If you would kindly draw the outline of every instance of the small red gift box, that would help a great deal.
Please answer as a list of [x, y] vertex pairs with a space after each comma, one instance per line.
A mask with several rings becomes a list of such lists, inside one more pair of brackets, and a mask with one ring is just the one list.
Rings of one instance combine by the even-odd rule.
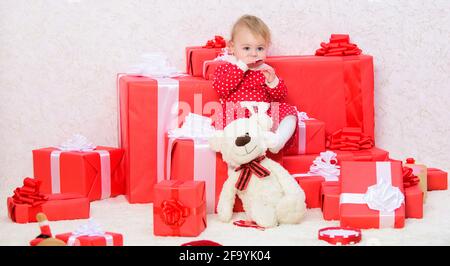
[[200, 46], [193, 46], [191, 47], [186, 47], [186, 72], [190, 75], [197, 77], [203, 77], [203, 72], [204, 62], [214, 59], [221, 54], [223, 49], [222, 47], [216, 48], [207, 48]]
[[227, 61], [219, 60], [206, 60], [208, 61], [204, 61], [203, 68], [203, 78], [207, 80], [213, 80], [215, 71], [219, 65], [227, 63], [225, 62]]
[[339, 220], [339, 207], [340, 189], [340, 185], [338, 181], [328, 181], [322, 183], [321, 190], [321, 207], [324, 220]]
[[427, 189], [428, 191], [437, 190], [447, 190], [448, 184], [448, 173], [439, 169], [435, 168], [428, 168], [427, 173]]
[[62, 151], [57, 148], [44, 148], [33, 150], [33, 159], [34, 175], [36, 179], [42, 181], [41, 192], [46, 193], [78, 193], [86, 196], [91, 200], [97, 200], [119, 195], [124, 194], [125, 188], [125, 180], [121, 163], [124, 155], [124, 150], [116, 148], [98, 146], [94, 151]]
[[[337, 154], [337, 159], [339, 164], [344, 161], [387, 161], [389, 158], [389, 153], [381, 149], [375, 147], [370, 149], [365, 150], [353, 151], [349, 151], [331, 150]], [[283, 167], [287, 169], [291, 173], [305, 173], [309, 171], [310, 167], [314, 160], [320, 154], [306, 154], [302, 155], [289, 155], [283, 156], [282, 163]]]
[[423, 196], [424, 194], [419, 185], [409, 187], [405, 188], [405, 217], [408, 218], [415, 218], [419, 219], [423, 218]]
[[307, 175], [303, 175], [301, 176], [297, 175], [293, 175], [295, 178], [297, 182], [303, 190], [305, 194], [305, 201], [308, 209], [309, 208], [320, 208], [320, 200], [321, 194], [320, 196], [322, 182], [323, 183], [325, 180], [325, 178], [321, 176]]
[[341, 226], [347, 226], [359, 228], [378, 228], [389, 227], [400, 228], [404, 227], [405, 211], [402, 166], [400, 162], [342, 162], [341, 172], [340, 220]]
[[428, 188], [427, 181], [427, 168], [426, 166], [422, 164], [417, 164], [413, 162], [415, 161], [411, 161], [409, 164], [407, 159], [407, 163], [403, 165], [412, 169], [412, 174], [418, 177], [420, 181], [419, 182], [419, 186], [420, 188], [423, 192], [423, 200], [424, 204], [426, 202], [427, 194], [427, 186]]
[[70, 193], [49, 195], [41, 193], [40, 188], [41, 182], [31, 178], [25, 178], [23, 182], [23, 186], [14, 190], [14, 195], [7, 198], [8, 215], [11, 220], [18, 223], [36, 222], [36, 215], [40, 212], [46, 213], [48, 219], [53, 221], [60, 220], [83, 219], [89, 217], [90, 207], [90, 202], [88, 198], [79, 194]]
[[286, 155], [309, 154], [316, 154], [325, 151], [325, 123], [322, 121], [310, 118], [304, 112], [299, 112], [298, 119], [298, 139], [295, 140], [295, 145], [285, 150], [284, 153]]
[[165, 180], [155, 185], [155, 196], [153, 206], [153, 221], [154, 235], [159, 236], [183, 236], [194, 237], [199, 235], [207, 227], [206, 218], [205, 185], [205, 181], [185, 181]]
[[73, 233], [69, 233], [59, 234], [54, 237], [61, 240], [65, 242], [69, 246], [79, 245], [80, 246], [123, 246], [123, 238], [122, 234], [118, 233], [108, 232], [88, 232], [84, 233], [78, 232]]

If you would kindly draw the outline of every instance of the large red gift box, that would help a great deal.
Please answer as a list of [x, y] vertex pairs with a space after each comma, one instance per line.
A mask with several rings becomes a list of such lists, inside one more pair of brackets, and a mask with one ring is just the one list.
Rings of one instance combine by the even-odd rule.
[[437, 190], [447, 190], [448, 184], [448, 173], [439, 169], [435, 168], [428, 168], [427, 171], [427, 189], [428, 191]]
[[84, 152], [76, 151], [60, 151], [59, 149], [51, 147], [33, 150], [33, 159], [34, 175], [36, 179], [42, 181], [41, 192], [46, 193], [79, 193], [88, 197], [91, 201], [124, 194], [125, 184], [125, 178], [123, 173], [122, 162], [124, 150], [115, 148], [99, 146], [93, 151], [88, 151]]
[[190, 75], [197, 77], [203, 77], [203, 70], [205, 61], [211, 61], [217, 57], [222, 52], [222, 48], [208, 48], [200, 46], [194, 46], [190, 47], [186, 47], [186, 72]]
[[298, 129], [298, 139], [295, 140], [293, 146], [289, 148], [284, 150], [284, 155], [310, 154], [316, 154], [325, 151], [325, 123], [322, 121], [310, 118], [304, 115], [306, 113], [299, 113], [298, 120], [297, 131]]
[[340, 189], [340, 185], [339, 181], [327, 181], [322, 183], [321, 190], [321, 203], [320, 201], [321, 208], [323, 215], [324, 220], [339, 220], [339, 207]]
[[67, 194], [60, 194], [46, 195], [47, 200], [40, 205], [36, 205], [16, 203], [12, 197], [7, 197], [8, 215], [12, 221], [19, 223], [37, 222], [36, 217], [37, 213], [42, 212], [46, 214], [48, 220], [52, 221], [63, 220], [84, 219], [89, 218], [90, 208], [90, 202], [88, 198], [82, 195], [65, 193]]
[[408, 218], [415, 218], [419, 219], [423, 218], [423, 205], [424, 201], [423, 199], [424, 193], [419, 185], [409, 187], [405, 187], [405, 217]]
[[[298, 110], [305, 112], [312, 117], [325, 122], [327, 136], [345, 127], [361, 127], [362, 132], [374, 138], [374, 80], [373, 57], [368, 55], [356, 55], [354, 56], [278, 56], [268, 57], [265, 63], [273, 67], [280, 78], [284, 80], [289, 92], [285, 102], [296, 106]], [[206, 77], [211, 76], [211, 72], [221, 63], [214, 63], [209, 69]]]
[[59, 234], [54, 237], [61, 240], [70, 246], [74, 245], [75, 238], [79, 241], [79, 246], [123, 246], [123, 238], [122, 234], [118, 233], [109, 232], [105, 232], [101, 235], [74, 235], [73, 233], [69, 233]]
[[191, 181], [169, 180], [164, 180], [155, 185], [155, 194], [153, 206], [153, 221], [154, 235], [161, 236], [187, 236], [194, 237], [199, 235], [207, 226], [206, 219], [205, 181]]
[[374, 81], [373, 58], [368, 55], [353, 56], [322, 57], [316, 56], [279, 56], [270, 58], [265, 62], [275, 68], [278, 76], [284, 80], [289, 91], [286, 102], [295, 105], [299, 110], [307, 112], [310, 116], [325, 122], [327, 134], [331, 134], [344, 127], [359, 127], [369, 136], [374, 137]]
[[[125, 75], [118, 76], [120, 115], [120, 132], [119, 137], [121, 145], [125, 152], [126, 197], [130, 203], [145, 203], [152, 202], [154, 194], [152, 189], [156, 183], [164, 179], [164, 166], [165, 134], [171, 129], [177, 128], [187, 114], [191, 112], [208, 116], [214, 113], [215, 108], [221, 108], [216, 92], [211, 89], [211, 81], [207, 81], [201, 78], [189, 77], [181, 77], [170, 79], [156, 79]], [[174, 106], [178, 106], [178, 112]]]
[[[370, 149], [365, 150], [353, 151], [347, 151], [331, 150], [337, 154], [338, 163], [345, 161], [387, 161], [389, 158], [389, 153], [386, 151], [375, 147]], [[282, 163], [283, 167], [287, 169], [291, 174], [301, 173], [305, 173], [309, 171], [312, 164], [314, 160], [320, 154], [304, 154], [302, 155], [289, 155], [283, 156]]]
[[342, 162], [340, 182], [341, 184], [340, 209], [340, 220], [341, 226], [346, 226], [364, 229], [371, 228], [381, 228], [388, 227], [401, 228], [404, 226], [405, 210], [402, 166], [400, 162], [348, 162]]

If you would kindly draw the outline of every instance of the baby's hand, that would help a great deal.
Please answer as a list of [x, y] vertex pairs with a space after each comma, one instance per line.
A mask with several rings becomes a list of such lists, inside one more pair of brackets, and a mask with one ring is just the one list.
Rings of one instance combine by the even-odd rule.
[[271, 67], [267, 65], [262, 69], [261, 70], [262, 72], [265, 77], [267, 82], [270, 83], [274, 81], [276, 77], [275, 70]]

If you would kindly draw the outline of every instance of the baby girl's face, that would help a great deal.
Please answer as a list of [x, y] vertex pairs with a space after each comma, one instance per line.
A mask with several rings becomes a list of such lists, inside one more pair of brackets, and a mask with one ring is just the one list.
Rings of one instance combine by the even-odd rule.
[[249, 64], [253, 63], [258, 60], [262, 59], [263, 61], [266, 57], [267, 49], [267, 44], [262, 36], [255, 36], [249, 29], [245, 27], [241, 27], [235, 35], [234, 40], [230, 42], [229, 46], [231, 51], [236, 58], [243, 61], [244, 63]]

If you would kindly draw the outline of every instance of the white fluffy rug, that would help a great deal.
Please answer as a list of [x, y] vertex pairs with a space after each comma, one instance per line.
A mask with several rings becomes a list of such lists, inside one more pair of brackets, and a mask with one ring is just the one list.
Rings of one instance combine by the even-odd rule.
[[[153, 246], [158, 245], [176, 245], [195, 240], [206, 239], [218, 242], [224, 245], [249, 246], [302, 245], [330, 245], [326, 242], [317, 240], [318, 230], [324, 227], [339, 226], [339, 221], [323, 221], [320, 209], [309, 209], [306, 217], [302, 223], [297, 225], [282, 225], [276, 228], [263, 231], [251, 228], [237, 227], [231, 223], [227, 224], [219, 221], [216, 215], [208, 215], [208, 226], [204, 232], [196, 238], [178, 237], [154, 237], [153, 231], [152, 204], [129, 204], [123, 195], [118, 197], [91, 203], [91, 218], [101, 225], [104, 230], [122, 233], [124, 237], [124, 245], [148, 245]], [[450, 191], [429, 191], [427, 202], [424, 207], [424, 219], [407, 219], [403, 229], [384, 229], [378, 230], [374, 229], [362, 231], [363, 240], [357, 245], [450, 245]], [[0, 209], [0, 245], [27, 245], [30, 240], [39, 234], [39, 228], [36, 223], [26, 224], [16, 224], [8, 219], [6, 207], [6, 198], [10, 193], [3, 193], [1, 198], [3, 202]], [[50, 226], [54, 234], [73, 231], [80, 225], [87, 222], [87, 220], [74, 220], [70, 221], [51, 221]], [[246, 218], [242, 212], [234, 215], [233, 220]]]

